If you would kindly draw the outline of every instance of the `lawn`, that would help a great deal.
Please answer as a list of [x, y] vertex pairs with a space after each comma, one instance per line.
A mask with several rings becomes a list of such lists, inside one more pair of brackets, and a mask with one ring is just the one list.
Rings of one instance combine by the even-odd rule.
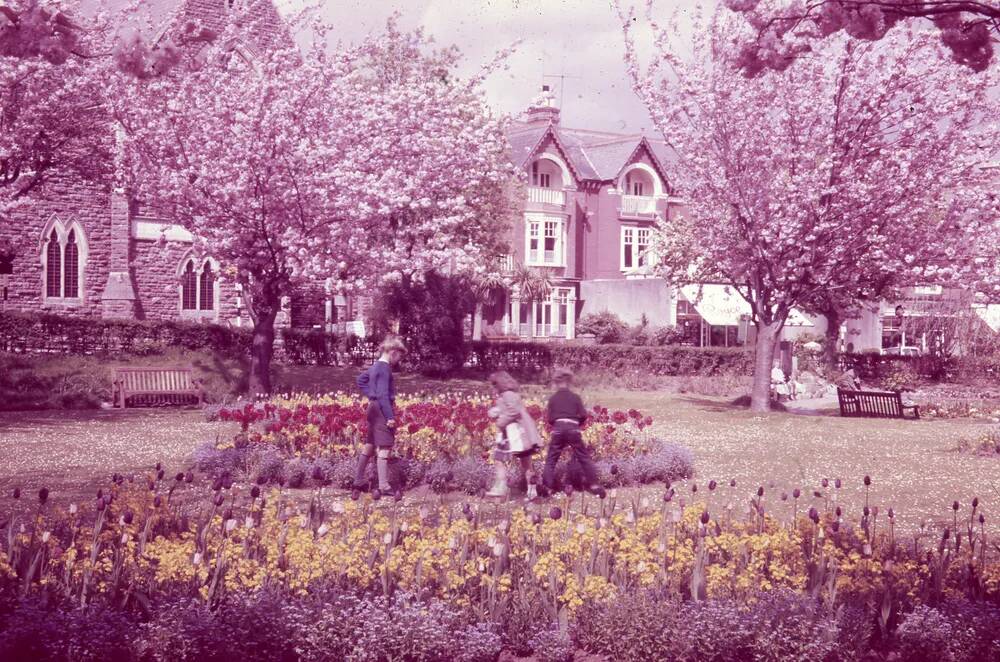
[[[801, 487], [800, 511], [807, 509], [823, 477], [831, 481], [841, 478], [840, 503], [859, 509], [864, 501], [863, 475], [872, 476], [871, 503], [895, 508], [898, 526], [915, 531], [924, 520], [933, 526], [951, 521], [950, 503], [957, 498], [964, 506], [978, 495], [991, 525], [996, 525], [990, 506], [1000, 506], [1000, 494], [994, 479], [1000, 460], [956, 452], [960, 439], [976, 437], [987, 424], [968, 421], [891, 421], [773, 413], [762, 417], [730, 405], [726, 399], [657, 392], [616, 391], [588, 388], [582, 392], [588, 403], [623, 409], [635, 408], [655, 417], [654, 433], [692, 448], [696, 458], [697, 500], [710, 499], [710, 507], [717, 510], [732, 502], [735, 514], [744, 511], [747, 497], [763, 485], [769, 510], [782, 514], [790, 511], [793, 498], [783, 503], [779, 494]], [[160, 461], [169, 473], [188, 467], [191, 450], [201, 442], [233, 434], [232, 424], [206, 422], [204, 415], [195, 409], [135, 409], [129, 410], [7, 412], [0, 416], [0, 487], [6, 494], [15, 486], [33, 490], [45, 484], [56, 502], [88, 499], [111, 472], [127, 474], [150, 469]], [[285, 371], [281, 378], [303, 389], [326, 391], [350, 387], [356, 369], [297, 368]], [[482, 389], [482, 383], [470, 380], [430, 381], [404, 376], [400, 381], [401, 391], [469, 391]], [[714, 478], [721, 487], [710, 496], [706, 483]], [[662, 488], [646, 487], [644, 493], [657, 499]], [[528, 393], [543, 394], [541, 386], [528, 386]], [[680, 488], [689, 500], [689, 484]], [[738, 481], [735, 490], [728, 487], [731, 479]]]

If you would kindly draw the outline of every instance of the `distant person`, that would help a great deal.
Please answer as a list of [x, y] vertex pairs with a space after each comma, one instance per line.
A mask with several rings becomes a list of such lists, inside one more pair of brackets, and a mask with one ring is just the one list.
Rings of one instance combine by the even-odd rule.
[[835, 380], [835, 384], [839, 389], [846, 390], [861, 390], [861, 383], [853, 368], [850, 368]]
[[778, 361], [774, 361], [771, 373], [771, 388], [777, 399], [780, 401], [782, 397], [787, 399], [791, 399], [791, 391], [787, 380], [783, 370], [782, 370]]
[[393, 494], [397, 501], [403, 497], [401, 487], [393, 491], [389, 479], [389, 462], [394, 444], [396, 422], [394, 409], [395, 391], [393, 369], [402, 359], [406, 351], [404, 343], [397, 336], [389, 336], [382, 342], [380, 358], [358, 377], [357, 384], [361, 393], [369, 399], [366, 415], [367, 423], [366, 441], [359, 458], [352, 490], [352, 500], [360, 497], [360, 491], [366, 488], [365, 476], [371, 457], [377, 454], [376, 467], [378, 482], [377, 490], [382, 494]]
[[496, 469], [494, 485], [485, 495], [489, 497], [505, 497], [509, 494], [507, 462], [512, 458], [516, 459], [520, 464], [526, 485], [525, 489], [528, 499], [535, 497], [534, 477], [531, 463], [533, 455], [542, 447], [542, 441], [535, 422], [523, 403], [519, 393], [519, 385], [508, 372], [502, 371], [491, 374], [489, 380], [496, 393], [495, 405], [489, 411], [490, 417], [494, 419], [499, 431], [500, 443], [494, 455]]
[[563, 368], [556, 370], [553, 381], [557, 391], [550, 397], [547, 408], [547, 420], [552, 429], [552, 434], [547, 454], [543, 475], [543, 483], [546, 491], [552, 491], [555, 486], [555, 471], [563, 451], [570, 448], [585, 484], [591, 492], [603, 496], [604, 491], [598, 482], [596, 470], [589, 451], [583, 441], [581, 427], [588, 417], [587, 411], [579, 395], [570, 390], [572, 384], [573, 374], [570, 370]]

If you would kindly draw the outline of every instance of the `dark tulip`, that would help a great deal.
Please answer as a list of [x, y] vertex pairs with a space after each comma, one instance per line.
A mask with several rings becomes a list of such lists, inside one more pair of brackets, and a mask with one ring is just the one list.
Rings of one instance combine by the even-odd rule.
[[822, 497], [822, 493], [819, 491], [817, 490], [813, 492], [813, 496], [816, 498], [820, 498]]
[[232, 478], [227, 476], [223, 480], [222, 485], [224, 489], [231, 489], [233, 485], [233, 480]]
[[764, 494], [764, 487], [762, 486], [760, 486], [757, 491], [757, 495], [758, 497], [762, 497]]
[[957, 500], [953, 502], [952, 507], [953, 511], [958, 511], [960, 507], [960, 505], [958, 501]]
[[842, 510], [840, 506], [837, 506], [835, 510], [835, 513], [838, 518], [842, 516]]
[[889, 519], [893, 519], [894, 517], [894, 511], [892, 507], [890, 507], [887, 512], [887, 515]]
[[462, 509], [461, 509], [463, 514], [470, 514], [472, 510], [470, 504], [466, 502], [462, 504]]
[[103, 511], [105, 507], [105, 503], [103, 499], [102, 498], [98, 498], [97, 500], [96, 498], [95, 509], [98, 513], [99, 512]]
[[155, 466], [155, 470], [158, 472], [161, 470], [162, 466], [160, 462], [157, 462]]
[[865, 475], [863, 481], [865, 486], [867, 487], [871, 485], [871, 479], [869, 475]]
[[360, 495], [359, 491], [355, 489], [356, 490], [352, 490], [351, 494], [351, 498], [353, 501], [357, 501], [360, 497]]
[[560, 519], [562, 515], [561, 509], [557, 506], [553, 506], [550, 510], [549, 515], [551, 519], [556, 520]]
[[711, 480], [708, 485], [708, 490], [712, 491], [716, 490], [717, 484], [715, 480]]
[[214, 499], [214, 504], [217, 508], [218, 507], [222, 506], [224, 502], [224, 497], [220, 494], [218, 494]]
[[669, 479], [665, 479], [664, 482], [665, 489], [670, 489], [672, 484], [670, 480]]
[[162, 497], [158, 494], [154, 499], [153, 504], [154, 508], [160, 508], [162, 504]]
[[18, 488], [14, 488], [12, 495], [13, 499], [19, 499], [20, 497], [20, 489]]
[[868, 506], [864, 506], [863, 509], [863, 513], [864, 517], [868, 517], [870, 513], [870, 510]]
[[252, 499], [256, 499], [258, 498], [260, 494], [260, 490], [259, 486], [255, 485], [251, 488], [251, 492], [250, 492]]
[[175, 477], [175, 481], [179, 483], [183, 481], [184, 479], [184, 473], [182, 472], [178, 472]]
[[568, 484], [564, 487], [564, 493], [567, 497], [571, 497], [573, 493], [573, 489], [572, 485]]
[[445, 475], [445, 482], [449, 483], [453, 481], [454, 479], [454, 475], [452, 471], [448, 471]]
[[878, 517], [879, 511], [879, 507], [877, 506], [873, 506], [872, 508], [872, 512], [875, 517]]
[[276, 480], [277, 483], [279, 487], [283, 487], [285, 483], [285, 479], [284, 476], [279, 476]]
[[842, 484], [842, 482], [840, 478], [836, 478], [834, 483], [836, 488], [838, 489], [841, 488]]
[[262, 485], [266, 484], [267, 480], [266, 476], [263, 475], [259, 475], [256, 480], [257, 485]]
[[691, 487], [691, 489], [692, 493], [696, 493], [698, 488], [696, 483], [693, 483]]
[[152, 481], [151, 480], [148, 484], [148, 488], [150, 492], [155, 491], [156, 487], [155, 483]]
[[536, 525], [540, 525], [542, 522], [542, 518], [540, 514], [536, 513], [535, 512], [532, 516], [532, 523]]
[[839, 531], [840, 525], [839, 521], [834, 521], [831, 526], [833, 531], [835, 532]]
[[49, 489], [44, 487], [39, 490], [38, 495], [38, 499], [40, 504], [44, 505], [47, 501], [49, 496]]
[[792, 494], [793, 498], [797, 499], [801, 496], [801, 492], [799, 488], [794, 488]]
[[979, 507], [978, 506], [979, 502], [978, 497], [974, 497], [972, 501], [972, 507], [974, 510]]
[[189, 471], [185, 475], [184, 479], [186, 483], [192, 483], [194, 477], [193, 473]]
[[157, 471], [157, 480], [161, 480], [163, 479], [165, 475], [165, 471], [161, 469]]
[[134, 518], [132, 511], [128, 510], [123, 514], [123, 519], [124, 523], [128, 525], [132, 523]]
[[217, 492], [221, 491], [222, 487], [222, 482], [221, 478], [217, 478], [213, 481], [212, 490], [216, 492]]
[[985, 523], [985, 519], [984, 514], [981, 513], [979, 516], [979, 522], [981, 525]]
[[619, 468], [617, 464], [612, 464], [609, 471], [611, 475], [617, 475], [619, 472]]
[[787, 501], [788, 495], [786, 492], [782, 492], [781, 496], [780, 497], [782, 501]]
[[710, 520], [710, 516], [708, 511], [706, 510], [701, 514], [700, 519], [701, 523], [703, 524], [707, 524]]
[[223, 520], [228, 520], [233, 519], [233, 512], [231, 508], [227, 508], [224, 512]]
[[950, 529], [946, 528], [945, 527], [943, 534], [943, 540], [946, 541], [950, 538]]
[[664, 492], [663, 497], [663, 501], [665, 502], [669, 502], [673, 499], [673, 494], [672, 490], [668, 490]]
[[730, 483], [730, 487], [735, 487], [736, 485], [736, 481], [735, 479], [731, 479], [729, 485]]
[[99, 488], [97, 492], [96, 497], [98, 499], [102, 499], [104, 495], [103, 494], [103, 489], [101, 489]]
[[380, 500], [382, 496], [381, 491], [380, 489], [375, 489], [372, 493], [372, 499], [376, 501]]
[[811, 507], [809, 511], [809, 518], [815, 523], [819, 523], [819, 515], [817, 510], [815, 507]]
[[821, 486], [824, 488], [826, 488], [829, 486], [829, 482], [827, 478], [823, 478], [821, 482]]

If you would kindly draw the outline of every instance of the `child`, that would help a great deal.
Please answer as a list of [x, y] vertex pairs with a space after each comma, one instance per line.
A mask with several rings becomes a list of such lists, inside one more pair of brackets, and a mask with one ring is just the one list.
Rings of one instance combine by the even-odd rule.
[[527, 483], [527, 495], [529, 499], [534, 497], [533, 473], [531, 467], [531, 458], [541, 446], [541, 438], [534, 421], [526, 409], [518, 393], [519, 386], [509, 373], [502, 371], [493, 374], [488, 378], [497, 395], [496, 403], [489, 411], [490, 417], [494, 419], [508, 450], [498, 450], [493, 456], [497, 460], [494, 486], [485, 496], [492, 497], [506, 497], [508, 493], [506, 461], [511, 454], [518, 459]]
[[[394, 431], [396, 424], [394, 412], [395, 389], [392, 368], [399, 363], [405, 354], [405, 345], [397, 336], [387, 336], [381, 346], [381, 356], [369, 369], [359, 375], [357, 383], [363, 395], [369, 398], [367, 410], [367, 438], [359, 459], [352, 490], [352, 499], [358, 499], [361, 491], [365, 486], [365, 474], [371, 457], [377, 453], [376, 466], [378, 481], [378, 492], [385, 494], [393, 493], [389, 480], [389, 461], [394, 443]], [[394, 497], [398, 502], [402, 497], [401, 488], [394, 491]]]
[[570, 390], [573, 374], [569, 369], [561, 368], [555, 371], [554, 382], [557, 390], [550, 398], [547, 409], [547, 419], [552, 429], [552, 435], [546, 459], [543, 476], [543, 483], [547, 491], [553, 490], [555, 483], [555, 470], [564, 449], [570, 448], [590, 492], [601, 496], [605, 494], [598, 482], [595, 468], [589, 452], [582, 439], [581, 426], [589, 416], [580, 397]]

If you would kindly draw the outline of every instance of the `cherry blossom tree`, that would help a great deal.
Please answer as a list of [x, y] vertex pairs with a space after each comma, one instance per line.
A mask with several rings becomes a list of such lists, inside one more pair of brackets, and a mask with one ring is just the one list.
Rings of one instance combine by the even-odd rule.
[[[479, 77], [464, 81], [451, 76], [459, 56], [451, 49], [435, 51], [421, 31], [403, 33], [390, 21], [385, 33], [374, 35], [356, 47], [329, 47], [326, 26], [311, 25], [312, 41], [301, 51], [291, 44], [250, 61], [231, 47], [237, 36], [235, 25], [178, 64], [167, 76], [123, 77], [115, 108], [134, 154], [133, 170], [138, 194], [159, 204], [196, 236], [201, 249], [217, 258], [242, 287], [254, 328], [249, 385], [252, 392], [269, 392], [275, 321], [282, 300], [301, 279], [331, 279], [340, 292], [365, 292], [387, 283], [418, 281], [431, 270], [459, 274], [498, 254], [513, 208], [505, 192], [514, 171], [509, 159], [503, 121], [486, 112]], [[243, 30], [254, 17], [251, 5], [242, 23]]]
[[752, 409], [769, 409], [769, 376], [775, 345], [792, 308], [814, 306], [821, 297], [843, 308], [879, 298], [879, 279], [888, 275], [997, 289], [999, 206], [991, 190], [993, 177], [982, 167], [1000, 142], [999, 107], [988, 91], [997, 81], [995, 68], [976, 73], [951, 61], [933, 33], [891, 34], [879, 41], [854, 41], [843, 35], [828, 38], [814, 57], [802, 58], [782, 71], [768, 70], [751, 79], [742, 74], [738, 47], [755, 29], [739, 15], [721, 9], [707, 19], [697, 14], [690, 54], [676, 20], [665, 26], [653, 23], [655, 57], [648, 65], [639, 61], [630, 15], [623, 15], [629, 71], [656, 125], [679, 155], [671, 183], [687, 204], [683, 214], [660, 220], [654, 248], [660, 259], [659, 271], [672, 282], [721, 282], [729, 285], [749, 302], [756, 331]]
[[65, 12], [34, 0], [6, 3], [0, 9], [0, 218], [7, 216], [13, 208], [54, 179], [68, 177], [88, 181], [102, 181], [109, 173], [114, 139], [104, 100], [112, 63], [108, 55], [111, 23], [98, 16], [70, 19]]
[[756, 30], [741, 45], [739, 63], [746, 74], [753, 76], [768, 68], [782, 70], [798, 57], [812, 51], [814, 42], [842, 32], [860, 40], [879, 40], [893, 28], [920, 19], [928, 19], [938, 27], [941, 41], [949, 50], [956, 61], [978, 71], [985, 69], [993, 60], [995, 42], [1000, 36], [1000, 5], [990, 0], [725, 0], [726, 7], [744, 13]]

